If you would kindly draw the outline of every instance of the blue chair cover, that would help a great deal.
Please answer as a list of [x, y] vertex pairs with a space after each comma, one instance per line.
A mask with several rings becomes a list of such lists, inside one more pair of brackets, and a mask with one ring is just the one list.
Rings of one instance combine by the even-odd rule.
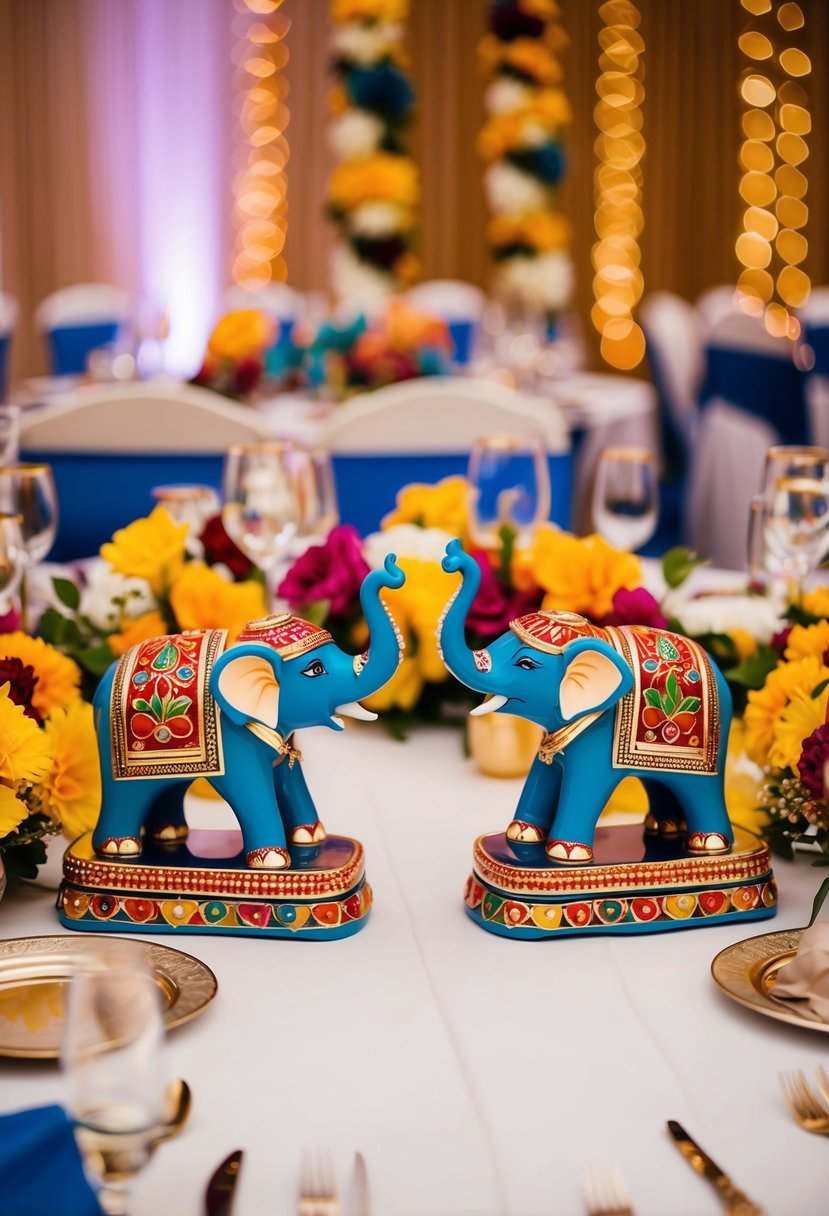
[[0, 402], [5, 401], [7, 397], [8, 383], [8, 366], [11, 338], [9, 334], [0, 335]]
[[87, 358], [91, 351], [114, 342], [119, 332], [119, 321], [114, 321], [68, 326], [60, 326], [48, 331], [46, 335], [49, 350], [50, 366], [53, 375], [64, 375], [81, 374], [86, 370]]
[[52, 465], [57, 487], [60, 517], [56, 541], [48, 560], [59, 562], [71, 561], [96, 554], [101, 544], [111, 539], [114, 531], [149, 513], [154, 504], [150, 493], [155, 486], [174, 483], [192, 483], [212, 486], [218, 490], [222, 478], [223, 455], [149, 454], [122, 454], [58, 452], [28, 450], [20, 454], [22, 460], [43, 461]]
[[804, 326], [803, 336], [805, 341], [812, 349], [815, 361], [811, 370], [815, 375], [829, 376], [829, 325], [809, 325]]
[[[468, 453], [453, 454], [405, 455], [335, 455], [333, 459], [334, 473], [342, 522], [354, 525], [363, 536], [378, 529], [382, 518], [393, 509], [397, 492], [411, 482], [432, 484], [448, 476], [467, 474]], [[569, 528], [571, 523], [572, 481], [572, 463], [569, 452], [548, 456], [552, 493], [550, 518], [564, 528]]]
[[51, 1213], [67, 1216], [102, 1216], [99, 1204], [85, 1176], [71, 1124], [61, 1106], [51, 1105], [0, 1116], [0, 1210], [4, 1216], [46, 1216]]
[[700, 397], [702, 407], [713, 398], [721, 398], [768, 422], [778, 433], [782, 443], [797, 444], [808, 442], [808, 428], [803, 375], [791, 359], [772, 356], [760, 351], [713, 346], [706, 348], [707, 371]]
[[453, 347], [452, 360], [456, 365], [467, 365], [471, 362], [476, 326], [472, 320], [460, 319], [447, 321], [447, 327]]

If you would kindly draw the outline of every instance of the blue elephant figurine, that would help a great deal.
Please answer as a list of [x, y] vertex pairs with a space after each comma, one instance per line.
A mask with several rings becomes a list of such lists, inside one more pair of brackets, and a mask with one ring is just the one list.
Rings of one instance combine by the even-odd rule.
[[691, 854], [708, 855], [729, 852], [734, 839], [724, 800], [724, 768], [731, 713], [731, 696], [724, 678], [700, 646], [688, 638], [657, 629], [641, 627], [596, 627], [575, 612], [542, 611], [520, 617], [487, 649], [470, 651], [465, 640], [465, 621], [480, 584], [480, 568], [455, 539], [448, 546], [442, 565], [447, 573], [461, 572], [462, 582], [439, 625], [439, 642], [446, 667], [465, 685], [489, 696], [472, 714], [501, 712], [527, 718], [542, 727], [545, 733], [506, 834], [512, 842], [544, 842], [548, 858], [568, 865], [592, 862], [596, 822], [618, 783], [629, 775], [642, 779], [651, 806], [645, 827], [669, 836], [686, 831], [685, 850]]
[[100, 856], [130, 859], [141, 855], [143, 827], [161, 841], [175, 842], [187, 836], [182, 800], [191, 781], [202, 775], [230, 805], [239, 821], [248, 866], [276, 870], [291, 866], [288, 845], [315, 846], [326, 836], [302, 773], [301, 757], [293, 743], [293, 731], [321, 724], [342, 731], [342, 717], [375, 718], [358, 700], [376, 692], [394, 675], [401, 657], [402, 637], [380, 598], [381, 589], [402, 587], [406, 577], [390, 554], [383, 569], [370, 572], [361, 587], [361, 604], [370, 633], [370, 649], [355, 658], [339, 649], [325, 629], [286, 613], [250, 623], [231, 646], [224, 630], [193, 631], [147, 640], [129, 649], [105, 676], [95, 696], [94, 707], [103, 781], [102, 806], [91, 843]]

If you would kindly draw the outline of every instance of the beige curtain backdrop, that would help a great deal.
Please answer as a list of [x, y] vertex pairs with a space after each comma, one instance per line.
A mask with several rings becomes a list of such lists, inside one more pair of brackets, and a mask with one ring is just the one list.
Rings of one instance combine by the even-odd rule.
[[[89, 279], [121, 280], [131, 272], [129, 250], [116, 250], [96, 232], [92, 194], [101, 172], [89, 135], [87, 103], [89, 62], [87, 24], [100, 0], [0, 0], [0, 286], [21, 300], [21, 325], [15, 341], [13, 371], [20, 376], [42, 370], [42, 353], [29, 324], [35, 304], [57, 286]], [[736, 279], [734, 244], [743, 208], [738, 195], [740, 126], [738, 35], [752, 20], [737, 0], [640, 0], [646, 64], [643, 267], [647, 291], [666, 288], [693, 299], [705, 287]], [[408, 43], [418, 100], [411, 147], [423, 173], [422, 253], [426, 277], [458, 277], [486, 285], [490, 273], [485, 238], [486, 211], [474, 141], [482, 119], [482, 89], [474, 48], [485, 27], [486, 0], [412, 0]], [[284, 0], [283, 12], [290, 17], [288, 83], [290, 161], [288, 165], [289, 224], [286, 251], [290, 281], [300, 289], [324, 288], [331, 231], [322, 214], [328, 161], [325, 137], [327, 115], [329, 0]], [[568, 139], [569, 170], [562, 203], [573, 225], [578, 307], [590, 334], [594, 105], [598, 54], [599, 0], [559, 0], [571, 43], [565, 62], [566, 83], [575, 117]], [[829, 112], [829, 7], [825, 0], [800, 0], [807, 21], [802, 40], [814, 63], [806, 83], [814, 119], [808, 160], [809, 254], [805, 267], [814, 283], [829, 283], [827, 116]], [[231, 6], [228, 0], [228, 58], [232, 48]], [[228, 200], [232, 171], [228, 156], [226, 177]], [[229, 106], [228, 134], [234, 120]]]

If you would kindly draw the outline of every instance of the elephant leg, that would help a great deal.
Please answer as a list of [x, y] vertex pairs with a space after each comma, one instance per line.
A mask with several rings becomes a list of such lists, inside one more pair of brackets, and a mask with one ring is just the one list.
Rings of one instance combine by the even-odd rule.
[[672, 791], [660, 780], [649, 778], [643, 778], [642, 783], [647, 793], [649, 808], [644, 827], [645, 833], [666, 838], [675, 838], [686, 831], [685, 814], [681, 804]]
[[535, 843], [546, 839], [553, 817], [562, 779], [562, 764], [557, 759], [551, 764], [545, 764], [537, 757], [533, 762], [517, 805], [514, 817], [506, 831], [507, 838], [516, 842]]
[[733, 842], [733, 833], [724, 798], [722, 777], [685, 774], [673, 777], [670, 783], [666, 781], [684, 810], [687, 826], [686, 852], [699, 855], [714, 855], [728, 852]]
[[189, 782], [172, 782], [165, 786], [154, 802], [147, 818], [146, 827], [154, 839], [165, 844], [182, 842], [188, 836], [188, 826], [185, 818], [183, 801]]
[[316, 808], [306, 783], [300, 763], [295, 763], [292, 768], [284, 757], [273, 769], [273, 778], [276, 795], [289, 841], [295, 845], [316, 845], [326, 838], [325, 828], [319, 820]]
[[211, 778], [211, 783], [230, 805], [240, 824], [248, 866], [255, 868], [282, 869], [290, 866], [290, 856], [274, 786], [272, 752], [262, 747], [243, 747], [239, 745], [232, 757], [226, 745], [229, 772], [222, 776]]
[[625, 772], [595, 766], [593, 771], [585, 772], [581, 766], [569, 764], [565, 758], [560, 797], [546, 845], [546, 854], [553, 860], [569, 864], [586, 864], [593, 861], [593, 845], [596, 823], [605, 805]]
[[150, 810], [155, 796], [161, 787], [159, 782], [140, 780], [125, 780], [109, 786], [105, 780], [102, 806], [93, 835], [93, 846], [96, 852], [103, 856], [138, 857], [142, 851], [141, 830]]

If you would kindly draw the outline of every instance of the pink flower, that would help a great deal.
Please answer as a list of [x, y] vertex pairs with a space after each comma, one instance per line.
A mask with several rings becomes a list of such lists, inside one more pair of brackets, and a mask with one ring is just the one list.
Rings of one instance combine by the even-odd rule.
[[483, 551], [477, 551], [472, 554], [481, 569], [481, 585], [469, 611], [466, 622], [469, 629], [482, 638], [489, 639], [496, 637], [507, 629], [511, 620], [537, 610], [541, 602], [542, 592], [537, 589], [530, 591], [518, 591], [504, 584], [493, 568], [487, 554]]
[[643, 586], [635, 589], [620, 588], [614, 595], [612, 603], [612, 611], [599, 622], [602, 626], [613, 625], [641, 625], [662, 629], [666, 628], [668, 623], [661, 611], [658, 601]]
[[22, 619], [20, 611], [17, 606], [13, 604], [7, 613], [0, 614], [0, 634], [15, 632], [21, 629], [21, 623]]
[[806, 786], [814, 797], [822, 800], [824, 796], [824, 769], [829, 757], [829, 725], [823, 723], [803, 742], [801, 756], [798, 762], [798, 767], [802, 783]]
[[333, 618], [346, 618], [358, 603], [360, 585], [370, 570], [362, 554], [359, 532], [349, 524], [333, 528], [324, 543], [312, 546], [298, 558], [285, 577], [278, 590], [279, 595], [285, 598], [294, 611], [314, 603], [325, 600], [329, 603], [329, 615]]

